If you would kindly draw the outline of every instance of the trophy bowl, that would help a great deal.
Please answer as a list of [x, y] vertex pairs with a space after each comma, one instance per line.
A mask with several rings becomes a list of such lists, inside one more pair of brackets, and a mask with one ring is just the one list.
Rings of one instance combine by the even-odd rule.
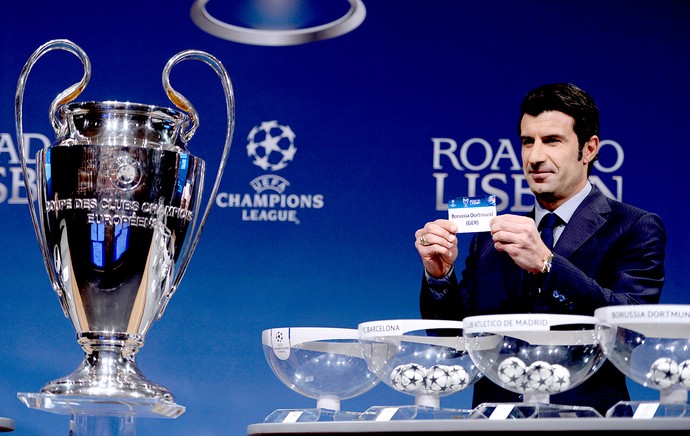
[[289, 327], [268, 329], [262, 332], [262, 344], [265, 357], [271, 369], [281, 382], [294, 391], [308, 398], [316, 399], [316, 408], [308, 409], [278, 409], [266, 417], [265, 422], [347, 421], [357, 419], [360, 413], [341, 410], [341, 401], [358, 396], [370, 390], [379, 383], [379, 379], [369, 370], [360, 348], [357, 329], [320, 327]]
[[482, 375], [468, 354], [463, 335], [463, 325], [462, 321], [421, 319], [399, 319], [365, 322], [358, 325], [362, 350], [371, 370], [387, 385], [396, 391], [414, 397], [414, 406], [393, 407], [373, 406], [362, 414], [360, 420], [450, 418], [464, 418], [470, 413], [466, 409], [440, 409], [440, 398], [451, 395], [466, 389], [474, 384]]
[[606, 416], [644, 418], [689, 416], [688, 391], [690, 387], [690, 305], [662, 305], [636, 305], [608, 306], [597, 309], [594, 315], [598, 322], [596, 326], [600, 342], [608, 358], [619, 371], [638, 384], [659, 391], [661, 401], [633, 401], [619, 402], [607, 411]]
[[467, 347], [472, 360], [489, 380], [505, 389], [523, 395], [523, 401], [511, 408], [492, 403], [481, 404], [475, 408], [473, 417], [495, 417], [493, 413], [508, 413], [511, 418], [573, 416], [584, 417], [601, 415], [591, 407], [549, 405], [549, 395], [566, 391], [582, 383], [597, 371], [605, 359], [605, 354], [597, 339], [595, 318], [590, 316], [543, 314], [506, 314], [473, 316], [462, 319], [465, 325], [464, 335], [467, 341]]

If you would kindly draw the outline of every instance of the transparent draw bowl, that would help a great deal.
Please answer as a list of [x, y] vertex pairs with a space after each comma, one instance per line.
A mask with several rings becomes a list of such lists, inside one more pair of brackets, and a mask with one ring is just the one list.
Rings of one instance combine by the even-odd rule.
[[318, 327], [293, 327], [263, 330], [262, 341], [265, 358], [276, 376], [289, 388], [306, 397], [316, 399], [316, 408], [336, 411], [340, 411], [341, 400], [352, 398], [367, 392], [379, 383], [379, 379], [369, 369], [360, 349], [357, 329]]
[[597, 328], [599, 339], [608, 358], [618, 370], [635, 382], [645, 387], [660, 391], [660, 399], [661, 409], [646, 407], [644, 412], [636, 409], [642, 402], [626, 402], [615, 406], [607, 412], [607, 416], [627, 416], [631, 413], [650, 413], [649, 417], [664, 415], [690, 417], [690, 409], [688, 405], [688, 390], [690, 390], [690, 305], [660, 305], [633, 305], [609, 306], [597, 309], [594, 314], [598, 321]]
[[410, 319], [398, 319], [366, 322], [358, 325], [362, 351], [371, 369], [379, 379], [394, 390], [414, 397], [416, 406], [440, 408], [440, 397], [448, 396], [468, 388], [480, 378], [481, 374], [468, 354], [463, 335], [463, 325], [462, 321]]
[[[486, 377], [503, 388], [523, 395], [523, 403], [549, 404], [550, 395], [566, 391], [584, 382], [600, 368], [606, 357], [597, 339], [596, 319], [590, 316], [547, 314], [530, 314], [477, 315], [463, 319], [465, 327], [464, 333], [471, 358]], [[582, 415], [600, 415], [589, 407]]]

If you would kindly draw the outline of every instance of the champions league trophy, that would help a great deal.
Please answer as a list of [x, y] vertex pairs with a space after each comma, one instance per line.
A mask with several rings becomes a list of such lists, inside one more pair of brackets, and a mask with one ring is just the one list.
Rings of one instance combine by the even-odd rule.
[[[79, 417], [121, 417], [131, 430], [135, 417], [176, 417], [185, 412], [168, 389], [146, 378], [135, 364], [135, 355], [143, 345], [145, 335], [154, 321], [160, 319], [171, 297], [178, 287], [194, 251], [217, 192], [229, 152], [234, 126], [234, 99], [232, 85], [225, 69], [217, 59], [207, 53], [191, 50], [180, 52], [168, 61], [163, 71], [163, 88], [177, 109], [118, 101], [72, 102], [86, 86], [91, 74], [90, 61], [80, 47], [67, 40], [53, 40], [39, 47], [25, 64], [19, 79], [15, 101], [17, 136], [31, 217], [48, 275], [65, 314], [72, 322], [85, 355], [83, 362], [72, 374], [49, 382], [39, 393], [18, 393], [18, 397], [29, 407], [61, 414], [71, 414], [79, 427]], [[225, 94], [228, 120], [226, 139], [213, 189], [199, 219], [206, 162], [188, 152], [187, 144], [199, 126], [197, 112], [188, 100], [171, 87], [169, 77], [172, 67], [185, 60], [199, 60], [212, 67], [221, 79]], [[31, 68], [42, 55], [56, 49], [71, 52], [81, 60], [85, 71], [82, 79], [58, 95], [52, 103], [49, 114], [56, 134], [56, 141], [36, 154], [36, 196], [31, 191], [22, 126], [22, 107], [25, 84]]]

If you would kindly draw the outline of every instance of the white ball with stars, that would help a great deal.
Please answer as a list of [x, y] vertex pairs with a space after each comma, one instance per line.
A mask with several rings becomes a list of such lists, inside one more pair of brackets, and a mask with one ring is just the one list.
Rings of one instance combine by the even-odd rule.
[[463, 390], [469, 386], [470, 377], [468, 372], [463, 366], [459, 365], [451, 365], [449, 368], [449, 374], [451, 379], [451, 383], [450, 388], [453, 392], [457, 392]]
[[424, 387], [425, 386], [426, 368], [417, 364], [403, 364], [396, 367], [391, 374], [391, 382], [393, 387], [397, 390], [403, 392], [415, 392]]
[[546, 392], [553, 383], [554, 377], [553, 371], [550, 364], [544, 361], [535, 361], [527, 367], [527, 378], [529, 387], [535, 391], [540, 392]]
[[553, 381], [548, 387], [549, 392], [554, 393], [562, 392], [568, 390], [570, 386], [571, 380], [571, 375], [569, 369], [559, 364], [552, 364], [551, 369], [553, 373]]
[[452, 379], [449, 370], [449, 366], [445, 365], [433, 365], [427, 371], [425, 379], [425, 388], [428, 393], [439, 393], [444, 392], [450, 389], [452, 384]]
[[690, 359], [678, 363], [679, 373], [679, 378], [678, 382], [686, 389], [690, 390]]
[[499, 380], [505, 385], [510, 387], [521, 386], [526, 380], [527, 367], [521, 359], [517, 357], [510, 357], [503, 360], [499, 365], [497, 373]]
[[679, 366], [673, 359], [666, 357], [663, 358], [660, 358], [654, 361], [650, 367], [649, 376], [655, 385], [662, 389], [668, 389], [679, 381]]
[[518, 392], [523, 393], [531, 393], [536, 392], [536, 389], [531, 386], [530, 381], [527, 376], [526, 374], [525, 376], [522, 380], [516, 387]]

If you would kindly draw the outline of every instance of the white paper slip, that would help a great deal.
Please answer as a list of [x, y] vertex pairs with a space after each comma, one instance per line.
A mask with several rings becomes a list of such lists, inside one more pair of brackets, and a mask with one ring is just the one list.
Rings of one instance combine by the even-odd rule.
[[490, 220], [496, 216], [496, 195], [486, 195], [488, 196], [470, 197], [457, 197], [450, 200], [448, 204], [448, 212], [449, 220], [453, 221], [458, 227], [457, 233], [464, 233], [490, 231]]

